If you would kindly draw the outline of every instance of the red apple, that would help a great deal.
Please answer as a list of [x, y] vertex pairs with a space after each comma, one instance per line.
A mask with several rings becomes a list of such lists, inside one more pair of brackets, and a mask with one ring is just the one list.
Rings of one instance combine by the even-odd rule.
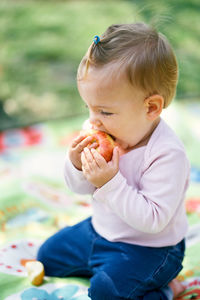
[[93, 137], [92, 141], [88, 144], [88, 147], [91, 147], [91, 145], [97, 143], [97, 147], [95, 147], [98, 152], [104, 157], [107, 162], [109, 162], [112, 158], [113, 150], [115, 146], [115, 142], [114, 141], [110, 135], [102, 131], [94, 130], [95, 129], [91, 129], [83, 131], [82, 130], [82, 135], [83, 133], [86, 137], [91, 136]]

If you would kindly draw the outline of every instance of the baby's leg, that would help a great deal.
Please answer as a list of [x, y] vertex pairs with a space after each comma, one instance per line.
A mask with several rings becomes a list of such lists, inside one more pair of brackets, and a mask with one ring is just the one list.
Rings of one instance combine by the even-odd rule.
[[131, 299], [138, 300], [142, 299], [149, 300], [173, 300], [173, 295], [172, 290], [166, 284], [179, 273], [182, 267], [182, 262], [184, 254], [184, 242], [180, 242], [177, 246], [171, 247], [155, 248], [138, 246], [122, 243], [112, 243], [102, 238], [98, 238], [93, 245], [93, 253], [91, 253], [90, 264], [94, 272], [94, 274], [91, 279], [91, 285], [89, 289], [89, 295], [92, 300], [120, 300]]
[[67, 227], [61, 230], [51, 237], [45, 241], [40, 248], [38, 252], [37, 259], [43, 263], [45, 270], [45, 275], [50, 276], [63, 277], [71, 275], [78, 276], [91, 276], [91, 270], [89, 269], [87, 264], [89, 255], [91, 250], [90, 249], [92, 242], [92, 235], [90, 232], [91, 223], [90, 225], [90, 218], [89, 218], [71, 227]]

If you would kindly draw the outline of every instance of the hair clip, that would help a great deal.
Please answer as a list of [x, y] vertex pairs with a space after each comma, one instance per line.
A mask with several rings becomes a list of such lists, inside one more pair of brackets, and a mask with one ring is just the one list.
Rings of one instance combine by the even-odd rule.
[[93, 40], [96, 45], [100, 42], [100, 37], [97, 35], [96, 34]]

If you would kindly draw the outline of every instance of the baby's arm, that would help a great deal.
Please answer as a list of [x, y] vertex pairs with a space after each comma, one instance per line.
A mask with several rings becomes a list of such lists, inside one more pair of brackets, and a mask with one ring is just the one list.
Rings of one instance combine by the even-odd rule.
[[104, 202], [106, 204], [125, 222], [137, 230], [148, 233], [157, 233], [162, 231], [169, 223], [179, 205], [183, 205], [184, 192], [188, 183], [189, 164], [184, 152], [178, 150], [172, 151], [167, 151], [156, 155], [149, 160], [147, 169], [144, 172], [140, 181], [139, 188], [137, 189], [127, 184], [127, 180], [120, 172], [108, 182], [94, 193], [93, 197], [98, 201]]

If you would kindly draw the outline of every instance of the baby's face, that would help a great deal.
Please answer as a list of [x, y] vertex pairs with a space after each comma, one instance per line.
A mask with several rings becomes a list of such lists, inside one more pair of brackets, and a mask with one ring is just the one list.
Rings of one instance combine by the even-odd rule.
[[86, 79], [78, 82], [78, 87], [79, 93], [89, 110], [90, 122], [93, 126], [94, 129], [101, 130], [113, 136], [120, 145], [125, 149], [131, 149], [139, 143], [139, 146], [144, 144], [143, 142], [150, 129], [151, 123], [146, 117], [147, 109], [144, 103], [144, 94], [138, 90], [134, 89], [125, 77], [113, 78], [110, 75], [108, 69], [103, 68], [99, 69], [94, 69], [89, 72]]

